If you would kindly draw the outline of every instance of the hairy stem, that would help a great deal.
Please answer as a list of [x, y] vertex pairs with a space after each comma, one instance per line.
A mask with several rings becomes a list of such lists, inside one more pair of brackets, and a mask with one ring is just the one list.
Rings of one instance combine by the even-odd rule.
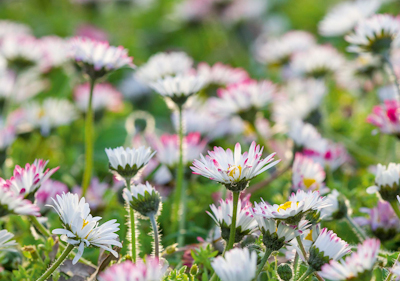
[[348, 223], [350, 227], [356, 235], [360, 242], [363, 242], [367, 237], [366, 233], [362, 230], [356, 222], [348, 215], [346, 215], [345, 218]]
[[[129, 213], [131, 237], [131, 257], [133, 262], [135, 263], [137, 258], [136, 243], [136, 222], [135, 213], [133, 209], [128, 202], [125, 203], [129, 206], [127, 206], [129, 209]], [[131, 178], [127, 179], [126, 180], [126, 188], [130, 190]]]
[[94, 131], [93, 127], [94, 119], [94, 115], [92, 106], [93, 92], [95, 84], [95, 79], [92, 78], [90, 81], [90, 92], [88, 106], [86, 115], [85, 126], [85, 167], [82, 184], [82, 196], [84, 197], [89, 186], [93, 167], [93, 149], [94, 144], [93, 135]]
[[155, 250], [154, 248], [155, 253], [155, 257], [158, 258], [159, 258], [159, 247], [160, 249], [159, 243], [159, 239], [158, 228], [156, 220], [155, 215], [151, 215], [149, 218], [153, 229], [154, 236], [154, 240]]
[[237, 214], [238, 202], [240, 194], [240, 192], [232, 192], [233, 194], [233, 209], [232, 220], [231, 224], [229, 240], [227, 245], [225, 249], [225, 253], [226, 252], [233, 248], [234, 242], [235, 242], [236, 226]]
[[266, 249], [266, 251], [259, 265], [256, 273], [256, 277], [261, 273], [268, 259], [273, 251], [269, 249]]
[[74, 246], [70, 244], [68, 244], [68, 245], [65, 249], [61, 255], [52, 265], [37, 281], [44, 281], [48, 279], [53, 273], [62, 263], [68, 256], [71, 251], [73, 250]]

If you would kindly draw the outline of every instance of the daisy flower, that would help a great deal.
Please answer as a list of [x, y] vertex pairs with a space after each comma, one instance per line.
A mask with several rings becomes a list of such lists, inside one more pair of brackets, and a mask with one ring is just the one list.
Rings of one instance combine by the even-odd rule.
[[91, 79], [96, 79], [101, 77], [112, 71], [126, 66], [131, 67], [133, 66], [132, 62], [133, 58], [128, 56], [128, 51], [121, 46], [116, 47], [114, 46], [110, 46], [108, 42], [102, 42], [84, 37], [75, 37], [70, 40], [70, 51], [69, 55], [82, 69]]
[[257, 255], [254, 251], [250, 253], [247, 248], [241, 249], [236, 248], [229, 251], [225, 254], [225, 257], [219, 256], [213, 260], [211, 264], [216, 273], [221, 280], [222, 281], [251, 281], [256, 275], [257, 259]]
[[60, 67], [64, 65], [68, 60], [68, 55], [67, 57], [68, 49], [68, 45], [66, 40], [60, 37], [56, 36], [46, 36], [39, 39], [39, 42], [43, 51], [45, 55], [45, 59], [44, 68], [47, 69]]
[[[151, 141], [153, 147], [157, 152], [156, 158], [160, 163], [164, 164], [171, 169], [177, 166], [179, 162], [179, 136], [175, 134], [176, 135], [163, 134], [159, 140], [155, 138], [150, 138], [150, 143]], [[184, 164], [190, 165], [204, 150], [207, 144], [207, 140], [201, 139], [201, 135], [197, 132], [193, 132], [183, 137], [183, 160]]]
[[112, 246], [122, 247], [122, 244], [118, 240], [119, 236], [115, 232], [119, 230], [119, 225], [115, 220], [111, 220], [101, 225], [98, 222], [102, 217], [93, 217], [90, 215], [90, 211], [88, 203], [86, 203], [83, 197], [80, 201], [77, 194], [68, 193], [61, 196], [57, 195], [54, 203], [53, 207], [59, 215], [65, 227], [61, 229], [55, 229], [51, 232], [54, 234], [62, 235], [62, 239], [68, 243], [79, 248], [72, 262], [75, 265], [82, 256], [85, 247], [93, 246], [101, 248], [110, 252], [118, 259], [118, 253], [112, 249]]
[[372, 186], [367, 189], [367, 192], [371, 194], [379, 192], [383, 199], [390, 202], [393, 201], [397, 201], [397, 197], [400, 193], [400, 164], [393, 163], [389, 163], [389, 165], [387, 166], [380, 164], [377, 165], [377, 169], [375, 179], [375, 186]]
[[109, 148], [105, 150], [109, 160], [109, 168], [116, 173], [122, 178], [129, 180], [141, 169], [149, 162], [156, 152], [152, 152], [149, 147], [142, 146], [138, 148], [128, 148], [118, 147], [113, 149]]
[[171, 76], [183, 75], [189, 71], [192, 67], [193, 63], [193, 59], [189, 57], [186, 53], [182, 52], [171, 52], [169, 53], [158, 53], [150, 57], [147, 63], [137, 68], [135, 74], [136, 78], [143, 83], [149, 85], [161, 79]]
[[348, 52], [363, 53], [371, 53], [381, 55], [389, 53], [390, 49], [396, 45], [396, 40], [399, 40], [400, 28], [400, 18], [385, 14], [378, 14], [362, 21], [356, 26], [354, 33], [350, 34], [345, 37], [346, 41], [351, 44], [348, 48]]
[[329, 75], [335, 75], [340, 68], [344, 65], [345, 61], [344, 57], [339, 53], [336, 49], [329, 45], [319, 45], [311, 48], [305, 51], [299, 52], [293, 55], [290, 65], [291, 69], [296, 76], [310, 77], [315, 78], [323, 78]]
[[349, 205], [349, 203], [347, 199], [343, 198], [341, 198], [340, 194], [337, 190], [333, 190], [331, 193], [326, 196], [326, 203], [330, 205], [322, 209], [321, 210], [321, 218], [324, 220], [337, 220], [341, 219], [347, 215], [350, 215], [352, 211]]
[[[207, 211], [207, 213], [215, 222], [221, 229], [221, 233], [222, 237], [225, 241], [229, 241], [230, 229], [232, 223], [233, 209], [233, 202], [232, 198], [224, 200], [220, 199], [220, 204], [218, 207], [213, 204], [210, 206], [212, 213]], [[235, 243], [242, 241], [243, 237], [251, 233], [255, 228], [257, 224], [253, 217], [250, 213], [251, 207], [251, 203], [248, 201], [249, 197], [238, 200], [238, 207], [236, 221], [236, 226]]]
[[99, 275], [99, 281], [112, 281], [116, 280], [133, 281], [160, 281], [165, 275], [167, 270], [167, 266], [163, 266], [157, 258], [146, 257], [146, 262], [140, 259], [135, 264], [128, 260], [121, 263], [112, 265]]
[[[101, 111], [105, 109], [115, 112], [121, 111], [123, 107], [123, 98], [122, 94], [109, 83], [97, 83], [94, 87], [92, 101], [92, 107], [95, 112]], [[74, 89], [74, 99], [79, 110], [87, 112], [89, 102], [90, 90], [90, 83], [86, 83], [78, 86]]]
[[334, 281], [344, 281], [352, 279], [363, 280], [372, 280], [372, 272], [378, 256], [380, 245], [380, 241], [377, 239], [366, 239], [363, 243], [358, 245], [357, 252], [353, 252], [350, 256], [340, 262], [333, 260], [326, 264], [322, 265], [320, 276], [327, 279]]
[[195, 94], [201, 90], [204, 86], [206, 82], [205, 78], [201, 76], [197, 75], [189, 74], [180, 74], [175, 76], [167, 76], [152, 83], [150, 85], [151, 88], [162, 96], [169, 98], [177, 105], [182, 106], [187, 100], [191, 96]]
[[41, 159], [37, 159], [31, 164], [27, 163], [24, 168], [20, 167], [19, 165], [15, 166], [12, 177], [3, 184], [3, 187], [8, 189], [18, 195], [22, 195], [26, 198], [31, 198], [33, 199], [36, 192], [40, 187], [42, 183], [49, 179], [59, 168], [59, 167], [54, 168], [50, 170], [49, 168], [45, 169], [49, 161], [46, 161]]
[[262, 148], [253, 141], [248, 152], [241, 154], [241, 147], [239, 143], [236, 144], [234, 152], [229, 149], [225, 150], [221, 147], [214, 147], [214, 151], [209, 151], [207, 156], [200, 155], [200, 160], [196, 159], [194, 160], [192, 169], [194, 174], [198, 174], [225, 185], [228, 189], [235, 192], [244, 190], [247, 186], [250, 180], [276, 165], [280, 160], [272, 162], [275, 155], [275, 153], [270, 154], [266, 158], [262, 159], [263, 148]]
[[127, 203], [128, 202], [132, 209], [138, 212], [145, 217], [151, 217], [157, 215], [161, 205], [161, 198], [159, 193], [147, 182], [143, 184], [134, 185], [129, 188], [125, 188], [123, 191], [123, 196]]
[[296, 153], [293, 164], [292, 171], [292, 189], [297, 190], [297, 189], [308, 190], [319, 190], [322, 195], [330, 190], [325, 187], [324, 181], [325, 179], [325, 172], [321, 164], [315, 162], [310, 158], [306, 157], [300, 153]]
[[400, 102], [397, 100], [385, 100], [384, 103], [385, 104], [374, 106], [371, 114], [367, 118], [367, 122], [372, 124], [377, 127], [381, 133], [385, 134], [389, 134], [400, 135]]
[[15, 236], [14, 235], [6, 230], [0, 230], [0, 251], [8, 251], [13, 252], [17, 250], [15, 249], [18, 244], [17, 243], [15, 240], [9, 240], [11, 239]]
[[318, 131], [317, 130], [314, 126], [308, 123], [306, 123], [298, 119], [291, 122], [288, 134], [288, 135], [294, 142], [298, 147], [304, 147], [308, 145], [318, 139], [322, 138]]
[[343, 240], [338, 237], [332, 230], [328, 231], [328, 229], [324, 227], [318, 237], [312, 245], [310, 249], [310, 253], [308, 259], [308, 265], [316, 271], [321, 271], [321, 267], [326, 264], [331, 260], [335, 260], [336, 261], [340, 259], [345, 255], [351, 252], [351, 247]]
[[4, 126], [0, 120], [0, 151], [5, 151], [7, 148], [8, 147], [12, 145], [16, 138], [16, 134], [15, 129], [13, 126]]
[[0, 39], [8, 35], [29, 35], [33, 32], [32, 31], [29, 26], [19, 23], [8, 20], [0, 20]]
[[[40, 216], [39, 209], [36, 205], [32, 204], [32, 202], [26, 199], [19, 195], [17, 195], [11, 191], [1, 186], [0, 187], [0, 217], [2, 217], [11, 214], [23, 215], [27, 215]], [[5, 181], [0, 179], [0, 184]]]
[[256, 41], [255, 48], [255, 55], [257, 60], [261, 63], [271, 65], [284, 65], [289, 62], [290, 58], [293, 54], [298, 52], [307, 50], [316, 44], [316, 40], [312, 34], [304, 31], [295, 31], [297, 30], [288, 32], [279, 38], [265, 38], [265, 36], [261, 37]]
[[218, 62], [211, 66], [204, 62], [198, 64], [197, 69], [197, 74], [201, 76], [205, 77], [208, 85], [227, 86], [233, 84], [242, 83], [250, 79], [249, 75], [244, 69], [240, 68], [234, 68], [228, 65], [225, 65], [219, 62]]
[[371, 16], [380, 8], [381, 4], [381, 0], [358, 0], [356, 1], [349, 1], [340, 3], [332, 8], [324, 18], [319, 24], [319, 33], [325, 36], [341, 36], [349, 32], [361, 21]]
[[241, 83], [230, 85], [226, 89], [222, 88], [218, 89], [218, 94], [219, 98], [212, 98], [210, 101], [210, 105], [214, 113], [223, 116], [229, 116], [237, 114], [247, 121], [253, 121], [248, 118], [253, 119], [256, 112], [271, 103], [277, 87], [270, 81], [264, 81], [258, 82], [253, 80], [249, 80]]
[[53, 202], [51, 198], [55, 198], [57, 196], [55, 195], [60, 195], [63, 193], [67, 193], [68, 189], [67, 185], [61, 182], [49, 179], [46, 180], [45, 181], [44, 180], [35, 194], [35, 204], [40, 207], [40, 208], [42, 212], [48, 209], [49, 208], [45, 206]]

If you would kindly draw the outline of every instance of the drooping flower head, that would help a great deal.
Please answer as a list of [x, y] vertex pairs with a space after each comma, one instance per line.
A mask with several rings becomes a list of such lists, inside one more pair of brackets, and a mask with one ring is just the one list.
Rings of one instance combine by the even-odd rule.
[[49, 161], [46, 161], [42, 159], [37, 159], [31, 164], [27, 163], [24, 168], [17, 165], [14, 170], [13, 175], [9, 180], [7, 180], [2, 184], [4, 188], [8, 189], [17, 195], [22, 195], [23, 197], [33, 199], [36, 192], [40, 187], [42, 183], [51, 177], [60, 167], [57, 167], [52, 169], [46, 168]]
[[319, 33], [325, 36], [340, 36], [344, 35], [350, 31], [361, 21], [369, 17], [375, 13], [380, 7], [382, 2], [379, 0], [358, 0], [356, 1], [351, 1], [341, 2], [337, 5], [333, 7], [319, 24]]
[[400, 18], [385, 14], [378, 14], [362, 21], [356, 26], [354, 33], [350, 34], [345, 37], [346, 41], [352, 44], [348, 47], [348, 51], [359, 53], [369, 53], [381, 55], [388, 55], [392, 47], [397, 43], [393, 43], [400, 38]]
[[374, 106], [371, 114], [367, 118], [367, 122], [372, 124], [377, 127], [381, 133], [386, 134], [400, 135], [400, 101], [394, 100], [385, 100], [384, 103], [385, 104]]
[[380, 241], [377, 239], [366, 239], [363, 243], [358, 245], [357, 252], [353, 252], [352, 255], [341, 261], [332, 260], [328, 263], [322, 266], [320, 276], [327, 279], [334, 281], [343, 281], [356, 279], [362, 281], [370, 281], [372, 278], [372, 272], [378, 256], [380, 245]]
[[51, 233], [62, 235], [63, 240], [70, 244], [78, 247], [78, 251], [74, 258], [72, 263], [76, 264], [83, 254], [85, 247], [93, 246], [98, 247], [111, 252], [116, 257], [118, 257], [118, 253], [112, 249], [112, 246], [122, 247], [122, 244], [118, 240], [118, 234], [114, 233], [119, 230], [119, 225], [115, 220], [111, 220], [101, 225], [98, 222], [102, 217], [91, 217], [89, 204], [85, 202], [85, 198], [81, 198], [80, 201], [77, 194], [67, 193], [68, 194], [63, 193], [61, 196], [57, 195], [55, 201], [53, 198], [54, 205], [52, 206], [58, 214], [65, 228], [59, 229], [54, 229]]
[[11, 239], [15, 236], [14, 235], [6, 230], [0, 230], [0, 251], [9, 251], [11, 252], [16, 251], [17, 242], [14, 240], [9, 240]]
[[396, 201], [397, 195], [400, 195], [400, 164], [393, 163], [389, 163], [389, 165], [387, 166], [380, 164], [377, 165], [375, 180], [375, 186], [372, 186], [367, 189], [368, 193], [372, 194], [376, 192], [379, 192], [383, 199], [390, 202], [392, 201]]
[[105, 149], [107, 155], [109, 160], [109, 165], [110, 169], [118, 174], [122, 178], [129, 180], [141, 169], [146, 165], [156, 152], [152, 152], [149, 147], [142, 146], [138, 148], [128, 148], [118, 147], [114, 149]]
[[141, 214], [142, 216], [147, 217], [155, 216], [159, 211], [161, 202], [161, 198], [159, 193], [147, 182], [144, 184], [133, 185], [130, 189], [126, 188], [123, 191], [123, 196], [125, 200], [129, 203], [130, 207]]
[[[224, 240], [228, 241], [230, 234], [230, 228], [232, 223], [233, 209], [233, 202], [232, 198], [224, 200], [220, 198], [220, 204], [218, 207], [213, 204], [210, 206], [212, 213], [207, 212], [221, 229], [221, 235]], [[236, 220], [236, 224], [235, 243], [240, 242], [244, 236], [250, 234], [250, 232], [254, 230], [257, 224], [253, 217], [249, 212], [251, 208], [251, 204], [248, 200], [248, 198], [243, 199], [239, 199], [238, 203], [238, 207]]]
[[99, 275], [99, 281], [113, 281], [117, 280], [130, 281], [161, 281], [166, 273], [167, 267], [161, 264], [158, 258], [146, 257], [146, 261], [140, 260], [133, 264], [130, 260], [117, 264], [113, 265], [107, 269]]
[[15, 194], [15, 193], [1, 186], [0, 187], [0, 217], [2, 217], [11, 214], [23, 215], [27, 215], [40, 216], [39, 208], [30, 201], [23, 198], [23, 196]]
[[250, 253], [247, 248], [241, 249], [236, 248], [227, 252], [224, 257], [220, 256], [214, 259], [211, 264], [216, 273], [221, 280], [222, 281], [251, 281], [256, 276], [257, 256], [255, 252]]
[[272, 102], [276, 90], [276, 86], [270, 81], [263, 81], [259, 82], [252, 80], [248, 80], [238, 84], [229, 85], [226, 89], [222, 88], [218, 89], [218, 94], [219, 98], [213, 98], [210, 101], [210, 105], [214, 113], [223, 116], [231, 116], [235, 114], [240, 115], [245, 121], [254, 122], [255, 114], [257, 111], [263, 108], [268, 104]]
[[343, 240], [336, 235], [332, 230], [328, 231], [328, 229], [324, 228], [319, 235], [312, 245], [310, 249], [310, 254], [308, 258], [308, 265], [316, 271], [321, 271], [321, 267], [326, 264], [331, 260], [335, 260], [336, 261], [340, 259], [345, 255], [351, 252], [351, 247]]
[[108, 73], [123, 67], [129, 67], [133, 66], [132, 62], [133, 58], [128, 56], [128, 50], [121, 46], [116, 47], [114, 46], [110, 46], [108, 42], [101, 42], [85, 37], [73, 37], [70, 42], [70, 56], [85, 73], [92, 79], [96, 79], [102, 77]]
[[266, 158], [262, 159], [263, 148], [262, 148], [253, 141], [248, 152], [241, 154], [241, 147], [239, 143], [236, 144], [234, 152], [229, 149], [225, 150], [221, 147], [214, 147], [214, 151], [209, 151], [207, 156], [200, 155], [200, 160], [196, 159], [193, 163], [192, 169], [194, 174], [198, 174], [225, 185], [229, 190], [236, 191], [241, 191], [246, 188], [250, 180], [274, 166], [281, 161], [279, 160], [273, 161], [274, 153], [270, 154]]

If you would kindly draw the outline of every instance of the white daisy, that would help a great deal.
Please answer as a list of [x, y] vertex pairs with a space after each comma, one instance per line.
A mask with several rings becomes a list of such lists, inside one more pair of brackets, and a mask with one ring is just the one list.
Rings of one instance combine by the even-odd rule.
[[133, 58], [128, 56], [128, 50], [121, 46], [116, 47], [114, 46], [110, 46], [108, 42], [101, 42], [85, 37], [75, 37], [70, 40], [70, 51], [69, 56], [81, 66], [84, 72], [88, 74], [93, 79], [95, 79], [103, 76], [109, 72], [126, 66], [130, 67], [133, 66], [132, 62]]
[[11, 239], [15, 236], [14, 235], [6, 230], [0, 230], [0, 251], [7, 251], [12, 252], [16, 251], [17, 242], [14, 240], [9, 240]]
[[261, 63], [266, 64], [279, 65], [288, 63], [290, 58], [294, 53], [307, 50], [316, 44], [316, 41], [313, 35], [307, 32], [303, 31], [290, 31], [285, 34], [279, 38], [267, 38], [263, 36], [257, 39], [255, 46], [255, 55], [257, 60]]
[[[22, 196], [18, 195], [2, 186], [0, 186], [0, 218], [9, 214], [26, 215], [40, 216], [39, 209], [36, 205], [32, 204], [32, 202], [23, 198]], [[0, 185], [5, 182], [5, 181], [0, 178]]]
[[183, 75], [187, 73], [192, 67], [193, 63], [193, 59], [189, 57], [186, 53], [182, 52], [171, 52], [169, 53], [158, 53], [150, 57], [147, 63], [137, 68], [135, 74], [137, 79], [143, 83], [148, 85], [166, 77], [170, 76]]
[[340, 194], [337, 190], [333, 190], [331, 193], [326, 196], [326, 201], [329, 205], [321, 210], [321, 218], [323, 218], [325, 220], [332, 220], [340, 210], [340, 205], [339, 198]]
[[211, 264], [216, 273], [221, 280], [222, 281], [252, 281], [256, 274], [257, 260], [257, 255], [254, 251], [250, 253], [247, 248], [241, 249], [236, 248], [226, 252], [225, 257], [220, 256], [214, 259]]
[[[232, 223], [233, 209], [233, 202], [232, 198], [224, 200], [221, 198], [219, 202], [220, 204], [218, 207], [213, 204], [210, 206], [212, 213], [207, 212], [215, 222], [221, 229], [221, 234], [224, 240], [229, 241], [230, 229]], [[238, 203], [238, 207], [236, 221], [236, 226], [235, 243], [240, 242], [244, 236], [250, 234], [255, 228], [257, 224], [253, 217], [250, 213], [251, 208], [251, 204], [249, 203], [248, 198], [242, 199], [244, 200], [239, 199]]]
[[113, 149], [109, 148], [105, 150], [109, 160], [110, 166], [109, 164], [110, 169], [118, 173], [121, 177], [129, 180], [131, 178], [141, 169], [149, 162], [156, 152], [152, 152], [149, 147], [142, 146], [138, 148], [128, 148], [118, 147]]
[[147, 181], [146, 184], [140, 184], [131, 186], [130, 189], [124, 187], [123, 194], [124, 198], [130, 205], [133, 209], [141, 214], [146, 217], [156, 216], [160, 208], [161, 199], [160, 195]]
[[308, 258], [308, 264], [316, 271], [321, 271], [321, 267], [325, 264], [330, 260], [339, 260], [345, 255], [351, 252], [351, 247], [343, 240], [338, 237], [332, 230], [328, 231], [328, 229], [324, 228], [319, 235], [312, 245], [310, 249], [310, 254]]
[[71, 263], [76, 264], [83, 254], [85, 247], [93, 246], [98, 247], [111, 252], [114, 256], [118, 258], [118, 253], [112, 249], [112, 246], [122, 247], [122, 244], [118, 240], [119, 236], [115, 232], [119, 230], [119, 225], [115, 220], [111, 220], [101, 225], [98, 222], [102, 217], [92, 217], [90, 214], [89, 204], [84, 202], [86, 201], [83, 197], [80, 201], [77, 194], [68, 193], [61, 196], [57, 196], [57, 202], [55, 199], [53, 207], [59, 215], [64, 224], [65, 228], [61, 229], [54, 229], [51, 233], [62, 235], [63, 240], [70, 244], [78, 247], [78, 251]]
[[244, 69], [240, 68], [234, 68], [228, 65], [225, 65], [219, 62], [218, 62], [211, 66], [204, 62], [198, 64], [197, 69], [197, 74], [206, 78], [207, 84], [222, 86], [227, 86], [233, 84], [241, 83], [245, 81], [250, 79], [249, 75]]
[[218, 91], [219, 98], [211, 98], [209, 104], [214, 113], [223, 116], [230, 116], [236, 114], [240, 115], [244, 120], [247, 112], [255, 112], [271, 103], [276, 92], [276, 87], [271, 81], [262, 81], [258, 82], [253, 80], [249, 80], [241, 83], [230, 85], [225, 89], [221, 87]]
[[8, 20], [0, 20], [0, 39], [8, 35], [28, 35], [32, 33], [32, 31], [30, 27], [24, 24], [19, 23]]
[[400, 195], [400, 164], [393, 163], [389, 163], [389, 165], [387, 166], [380, 164], [377, 165], [377, 169], [375, 179], [375, 186], [372, 186], [367, 189], [368, 193], [372, 194], [376, 192], [379, 192], [384, 200], [389, 201], [396, 201], [397, 195]]
[[319, 33], [325, 36], [341, 36], [347, 33], [353, 29], [360, 21], [371, 16], [380, 8], [382, 1], [380, 0], [359, 0], [353, 1], [342, 2], [332, 8], [324, 18], [319, 24]]
[[68, 59], [67, 52], [68, 54], [68, 44], [66, 40], [60, 37], [52, 35], [54, 36], [46, 36], [39, 39], [42, 48], [45, 55], [45, 69], [60, 67], [66, 63]]
[[327, 279], [334, 281], [343, 281], [360, 278], [360, 280], [372, 280], [372, 272], [378, 256], [380, 245], [380, 241], [377, 239], [366, 239], [363, 243], [358, 245], [357, 252], [353, 252], [351, 256], [347, 257], [346, 259], [339, 262], [335, 260], [331, 260], [329, 264], [325, 264], [322, 266], [320, 276]]
[[63, 193], [68, 192], [68, 186], [65, 184], [61, 182], [50, 179], [48, 179], [42, 183], [40, 187], [35, 194], [35, 204], [40, 207], [41, 211], [43, 212], [48, 210], [48, 206], [45, 206], [51, 204], [52, 202], [52, 198], [54, 198], [58, 195], [60, 195]]
[[24, 168], [20, 167], [19, 165], [15, 166], [12, 177], [3, 184], [3, 187], [7, 188], [13, 192], [17, 195], [22, 195], [26, 198], [33, 199], [36, 192], [40, 187], [42, 183], [49, 179], [59, 168], [58, 167], [51, 169], [46, 169], [46, 165], [50, 162], [41, 159], [37, 159], [31, 164], [27, 163]]
[[192, 169], [194, 174], [198, 174], [224, 184], [229, 190], [229, 188], [234, 191], [240, 191], [247, 187], [249, 181], [258, 175], [276, 165], [280, 160], [273, 161], [274, 153], [271, 154], [265, 158], [261, 160], [263, 148], [262, 148], [253, 141], [248, 152], [241, 154], [241, 147], [239, 143], [236, 144], [234, 152], [229, 149], [225, 150], [221, 147], [214, 147], [214, 151], [209, 151], [207, 156], [200, 155], [200, 160], [194, 160]]
[[346, 41], [351, 44], [348, 48], [348, 52], [380, 54], [384, 55], [389, 52], [392, 47], [396, 46], [400, 42], [396, 42], [400, 37], [400, 18], [385, 14], [378, 14], [362, 21], [356, 26], [354, 33], [350, 34], [345, 37]]
[[293, 140], [297, 146], [302, 147], [306, 146], [312, 143], [316, 140], [321, 138], [321, 136], [315, 127], [308, 123], [305, 123], [300, 120], [294, 120], [290, 126], [289, 133], [288, 131], [288, 136], [293, 139]]

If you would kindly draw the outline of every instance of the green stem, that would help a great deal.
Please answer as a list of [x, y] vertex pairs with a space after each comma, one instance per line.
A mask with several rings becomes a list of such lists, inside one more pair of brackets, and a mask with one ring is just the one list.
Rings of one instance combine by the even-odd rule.
[[350, 227], [356, 235], [360, 242], [363, 242], [367, 237], [366, 233], [362, 230], [354, 220], [348, 215], [346, 215], [345, 218], [348, 223]]
[[73, 250], [74, 246], [70, 244], [68, 244], [68, 245], [61, 255], [53, 264], [37, 281], [44, 281], [48, 279], [53, 273], [62, 263], [68, 256], [71, 251]]
[[184, 200], [186, 200], [186, 191], [183, 186], [184, 175], [183, 154], [183, 110], [182, 106], [178, 106], [179, 120], [178, 137], [179, 135], [179, 161], [177, 169], [176, 184], [174, 199], [172, 218], [173, 231], [178, 231], [178, 245], [182, 246], [184, 242], [184, 238], [183, 234], [184, 234], [185, 223], [183, 219], [179, 220], [179, 216], [183, 215], [184, 204], [185, 204]]
[[[385, 281], [389, 281], [391, 280], [393, 275], [392, 271], [388, 271], [390, 272], [386, 278]], [[395, 267], [396, 265], [400, 260], [400, 252], [397, 258], [395, 263], [394, 264]]]
[[237, 214], [238, 202], [240, 194], [240, 192], [232, 192], [233, 194], [233, 209], [232, 220], [231, 224], [229, 240], [227, 245], [225, 249], [225, 253], [226, 252], [233, 248], [234, 242], [235, 242], [236, 226]]
[[[135, 263], [137, 258], [136, 243], [136, 222], [135, 213], [133, 209], [130, 205], [129, 202], [126, 202], [127, 206], [128, 209], [129, 207], [129, 211], [131, 238], [131, 258], [134, 263]], [[131, 182], [131, 178], [127, 179], [126, 180], [126, 188], [130, 190]]]
[[300, 279], [297, 280], [299, 281], [303, 281], [307, 279], [314, 271], [310, 266]]
[[214, 273], [211, 278], [210, 281], [214, 281], [218, 280], [218, 277], [216, 273]]
[[273, 251], [269, 249], [266, 249], [266, 251], [259, 265], [256, 273], [256, 277], [260, 274], [264, 267], [268, 259]]
[[299, 267], [300, 263], [299, 262], [299, 255], [296, 250], [294, 261], [293, 264], [293, 268], [294, 274], [293, 272], [294, 280], [296, 280], [298, 279]]
[[93, 92], [96, 80], [92, 78], [90, 81], [90, 92], [88, 106], [86, 115], [85, 126], [85, 167], [82, 184], [82, 197], [84, 197], [89, 186], [93, 167], [93, 149], [94, 144], [93, 137], [94, 130], [93, 127], [94, 119], [94, 115], [92, 106]]
[[155, 257], [158, 258], [159, 258], [159, 239], [158, 228], [156, 220], [155, 215], [151, 215], [149, 218], [153, 229], [154, 237], [154, 242], [155, 250], [154, 248], [155, 253]]
[[[300, 249], [305, 259], [307, 259], [306, 252], [303, 244], [299, 235], [298, 237], [297, 235], [296, 239], [298, 243]], [[319, 275], [317, 272], [313, 271], [314, 274], [316, 278], [320, 281], [324, 281], [325, 280], [321, 277]], [[313, 270], [309, 268], [308, 270]]]
[[394, 200], [389, 202], [392, 207], [394, 211], [400, 220], [400, 211], [399, 206], [397, 201]]
[[400, 87], [398, 79], [396, 75], [394, 67], [390, 59], [390, 56], [388, 52], [387, 54], [383, 55], [383, 57], [385, 61], [388, 66], [390, 71], [389, 74], [390, 79], [393, 80], [394, 84], [395, 84], [396, 90], [398, 97], [400, 97]]

